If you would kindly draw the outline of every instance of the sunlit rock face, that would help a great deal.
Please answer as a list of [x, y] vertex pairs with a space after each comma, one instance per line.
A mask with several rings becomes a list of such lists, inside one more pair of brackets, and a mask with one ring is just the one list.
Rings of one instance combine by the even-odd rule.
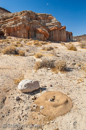
[[4, 13], [1, 13], [0, 18], [0, 29], [4, 34], [6, 36], [12, 36], [24, 38], [31, 38], [41, 40], [46, 40], [44, 41], [48, 40], [57, 42], [59, 41], [63, 41], [72, 40], [72, 33], [68, 32], [66, 32], [66, 28], [65, 26], [61, 26], [61, 23], [60, 22], [56, 20], [57, 19], [50, 14], [47, 14], [35, 13], [31, 11], [25, 11], [13, 13], [9, 13], [11, 12], [5, 10], [5, 11], [1, 8], [0, 7], [0, 12], [2, 12]]

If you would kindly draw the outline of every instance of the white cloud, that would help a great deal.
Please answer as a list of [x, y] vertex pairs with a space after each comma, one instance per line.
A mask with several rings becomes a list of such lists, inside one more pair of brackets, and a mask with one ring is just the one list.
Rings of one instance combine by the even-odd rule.
[[48, 5], [49, 5], [49, 3], [45, 4]]

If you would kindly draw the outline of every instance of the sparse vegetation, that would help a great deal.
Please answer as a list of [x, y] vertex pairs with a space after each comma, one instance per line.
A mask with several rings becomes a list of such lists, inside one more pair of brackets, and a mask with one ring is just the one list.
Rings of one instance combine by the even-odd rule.
[[55, 48], [51, 47], [43, 47], [42, 50], [49, 51], [53, 50]]
[[24, 79], [24, 75], [23, 74], [21, 75], [16, 79], [14, 79], [14, 84], [19, 84], [21, 81], [22, 80]]
[[81, 68], [82, 70], [86, 71], [86, 63], [83, 63], [81, 66]]
[[46, 67], [47, 68], [54, 68], [54, 61], [52, 60], [42, 60], [44, 61], [40, 61], [36, 62], [35, 67], [36, 70], [38, 70], [38, 69]]
[[34, 45], [38, 46], [42, 46], [41, 42], [34, 42]]
[[14, 46], [11, 46], [4, 48], [2, 51], [3, 54], [11, 54], [16, 55], [25, 56], [25, 52], [22, 50], [16, 50], [18, 49]]
[[16, 47], [12, 46], [8, 46], [10, 47], [7, 47], [4, 49], [2, 51], [3, 54], [14, 54], [14, 55], [18, 54]]
[[35, 54], [36, 59], [37, 58], [41, 58], [43, 56], [42, 53], [39, 52]]
[[65, 71], [67, 67], [66, 68], [66, 63], [63, 59], [62, 61], [56, 61], [55, 64], [55, 68], [60, 71]]
[[19, 50], [18, 53], [20, 56], [25, 56], [25, 52], [23, 50]]
[[63, 60], [61, 61], [47, 60], [42, 60], [44, 61], [40, 61], [36, 62], [35, 67], [36, 70], [38, 70], [38, 69], [46, 67], [47, 68], [51, 68], [53, 72], [54, 71], [56, 73], [59, 71], [65, 71], [67, 69], [66, 64], [67, 63]]
[[68, 50], [78, 51], [76, 50], [78, 49], [74, 46], [76, 45], [74, 45], [70, 43], [71, 44], [67, 44], [66, 46]]
[[23, 47], [23, 44], [19, 43], [17, 43], [13, 45], [16, 47]]

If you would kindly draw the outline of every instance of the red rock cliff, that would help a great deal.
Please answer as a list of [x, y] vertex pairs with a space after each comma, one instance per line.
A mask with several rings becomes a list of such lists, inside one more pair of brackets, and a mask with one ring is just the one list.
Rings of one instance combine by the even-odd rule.
[[35, 13], [31, 11], [24, 11], [20, 12], [12, 13], [7, 12], [3, 15], [2, 13], [0, 16], [0, 29], [4, 34], [6, 36], [12, 36], [24, 38], [35, 38], [41, 40], [59, 41], [63, 41], [72, 40], [72, 33], [68, 33], [66, 32], [66, 28], [65, 26], [61, 26], [61, 23], [60, 22], [56, 20], [56, 18], [49, 14], [45, 14]]

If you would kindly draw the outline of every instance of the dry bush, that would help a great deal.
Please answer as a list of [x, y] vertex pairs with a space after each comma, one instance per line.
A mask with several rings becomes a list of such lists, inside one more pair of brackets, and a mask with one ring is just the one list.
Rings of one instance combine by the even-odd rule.
[[13, 55], [17, 54], [18, 54], [18, 53], [15, 47], [14, 46], [11, 46], [7, 47], [4, 49], [2, 51], [3, 54], [15, 54]]
[[49, 51], [53, 50], [55, 48], [51, 47], [43, 47], [42, 50]]
[[14, 84], [19, 84], [21, 81], [22, 80], [24, 79], [24, 75], [23, 74], [21, 75], [16, 79], [14, 79]]
[[81, 65], [81, 69], [85, 71], [86, 71], [86, 63], [85, 63]]
[[45, 42], [41, 42], [42, 45], [47, 45], [49, 43]]
[[43, 56], [42, 53], [39, 52], [35, 54], [36, 59], [37, 58], [41, 58]]
[[16, 47], [23, 47], [23, 44], [19, 43], [17, 43], [13, 45]]
[[36, 62], [35, 67], [36, 70], [38, 70], [38, 69], [46, 67], [47, 68], [51, 68], [53, 72], [58, 73], [58, 71], [66, 71], [67, 69], [66, 62], [64, 60], [60, 61], [48, 60], [42, 60], [44, 61], [40, 61]]
[[66, 68], [66, 63], [63, 59], [62, 61], [56, 61], [55, 64], [55, 68], [60, 71], [65, 71], [67, 67]]
[[86, 49], [86, 43], [82, 42], [81, 44], [80, 42], [80, 47]]
[[35, 64], [35, 67], [33, 67], [37, 70], [41, 68], [42, 68], [41, 61], [37, 61]]
[[17, 41], [16, 44], [20, 44], [21, 42], [22, 41]]
[[25, 56], [25, 52], [22, 50], [17, 50], [15, 46], [11, 46], [7, 47], [4, 49], [2, 51], [3, 54], [11, 54], [16, 55]]
[[20, 56], [25, 56], [25, 52], [23, 50], [19, 50], [18, 53]]
[[35, 67], [36, 70], [38, 70], [38, 69], [46, 67], [47, 68], [54, 68], [55, 66], [54, 65], [54, 61], [52, 60], [42, 60], [44, 61], [40, 61], [36, 62]]
[[38, 46], [42, 46], [41, 42], [34, 42], [34, 45]]
[[27, 44], [26, 42], [26, 45], [30, 45], [31, 47], [32, 43], [28, 42]]
[[74, 45], [70, 43], [71, 44], [67, 44], [66, 46], [68, 50], [78, 51], [77, 50], [77, 49]]

